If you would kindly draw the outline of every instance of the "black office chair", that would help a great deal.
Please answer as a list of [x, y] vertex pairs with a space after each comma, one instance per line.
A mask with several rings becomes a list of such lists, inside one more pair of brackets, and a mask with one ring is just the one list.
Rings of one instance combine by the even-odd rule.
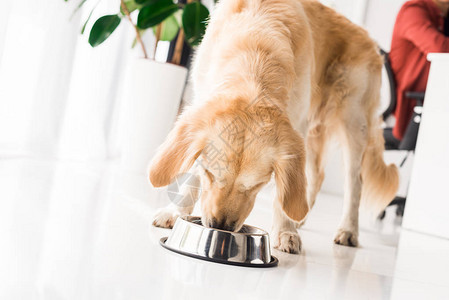
[[[400, 141], [395, 138], [392, 133], [392, 128], [384, 128], [385, 150], [404, 150], [409, 151], [399, 166], [402, 167], [406, 161], [409, 155], [409, 153], [415, 150], [421, 117], [424, 97], [425, 93], [423, 92], [407, 91], [405, 97], [410, 100], [416, 100], [412, 117], [408, 125], [403, 139]], [[397, 100], [396, 95], [396, 84], [393, 72], [389, 60], [388, 53], [380, 49], [381, 54], [384, 56], [384, 65], [388, 77], [390, 88], [390, 102], [388, 108], [383, 112], [382, 116], [384, 121], [393, 113], [396, 107]], [[403, 216], [406, 198], [397, 196], [392, 201], [389, 206], [397, 205], [396, 211], [396, 215]], [[378, 217], [382, 220], [385, 216], [385, 211]]]

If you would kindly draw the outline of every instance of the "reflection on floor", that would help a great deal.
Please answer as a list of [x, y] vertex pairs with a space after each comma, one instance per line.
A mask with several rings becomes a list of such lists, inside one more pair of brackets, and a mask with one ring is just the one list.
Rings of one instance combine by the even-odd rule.
[[[169, 234], [169, 230], [153, 228], [150, 224], [155, 208], [163, 204], [165, 195], [152, 193], [144, 178], [120, 173], [119, 168], [114, 162], [83, 163], [19, 159], [2, 159], [0, 163], [0, 247], [0, 299], [108, 299], [365, 299], [447, 299], [449, 295], [449, 241], [402, 230], [392, 211], [382, 223], [362, 222], [360, 237], [361, 246], [357, 249], [333, 245], [333, 235], [337, 227], [341, 202], [339, 197], [321, 194], [306, 224], [300, 231], [304, 249], [301, 255], [292, 255], [273, 250], [281, 262], [275, 269], [251, 269], [210, 263], [181, 256], [167, 251], [158, 245], [159, 238]], [[273, 187], [267, 187], [246, 223], [267, 229], [271, 228], [271, 215], [267, 199], [271, 198]]]

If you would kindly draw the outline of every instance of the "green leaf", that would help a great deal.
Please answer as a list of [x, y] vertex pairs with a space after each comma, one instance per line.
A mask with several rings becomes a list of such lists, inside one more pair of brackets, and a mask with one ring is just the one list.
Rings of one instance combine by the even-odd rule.
[[175, 17], [175, 18], [178, 24], [182, 24], [182, 18], [183, 10], [179, 9], [181, 10], [179, 10], [172, 15]]
[[[176, 36], [179, 30], [179, 25], [174, 15], [172, 15], [167, 18], [160, 24], [161, 26], [161, 31], [160, 40], [163, 41], [172, 41]], [[156, 34], [157, 27], [156, 25], [153, 29], [154, 34]]]
[[153, 4], [161, 0], [135, 0], [136, 3], [140, 5], [144, 5]]
[[144, 29], [155, 26], [163, 21], [168, 17], [178, 10], [178, 5], [174, 4], [172, 0], [160, 0], [153, 4], [149, 4], [141, 9], [138, 16], [137, 25], [139, 28]]
[[[130, 13], [131, 13], [136, 10], [142, 8], [142, 4], [141, 6], [136, 0], [124, 0], [125, 4], [129, 12]], [[120, 7], [120, 11], [124, 16], [125, 14], [122, 9], [121, 4]]]
[[89, 43], [92, 47], [96, 47], [102, 43], [110, 36], [120, 23], [121, 19], [118, 15], [105, 15], [107, 16], [100, 17], [94, 24], [90, 32]]
[[186, 39], [191, 46], [195, 46], [199, 44], [205, 32], [206, 28], [206, 21], [209, 16], [209, 12], [207, 8], [199, 2], [193, 2], [185, 6], [184, 11], [182, 17], [182, 21]]

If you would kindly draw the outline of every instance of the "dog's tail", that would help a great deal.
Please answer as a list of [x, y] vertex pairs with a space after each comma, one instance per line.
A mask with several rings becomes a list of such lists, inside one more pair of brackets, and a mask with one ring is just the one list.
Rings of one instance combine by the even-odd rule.
[[373, 214], [377, 217], [388, 205], [394, 198], [398, 188], [399, 182], [399, 175], [397, 167], [394, 164], [386, 165], [383, 159], [384, 145], [384, 141], [381, 126], [371, 129], [369, 141], [362, 160], [362, 186], [361, 207]]

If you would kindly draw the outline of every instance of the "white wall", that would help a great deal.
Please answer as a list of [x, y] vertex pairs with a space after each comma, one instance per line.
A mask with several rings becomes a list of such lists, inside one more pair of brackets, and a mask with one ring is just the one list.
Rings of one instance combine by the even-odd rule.
[[364, 22], [364, 26], [368, 31], [371, 36], [384, 50], [389, 51], [390, 47], [393, 28], [397, 13], [402, 5], [407, 0], [371, 0], [368, 1], [366, 17]]

